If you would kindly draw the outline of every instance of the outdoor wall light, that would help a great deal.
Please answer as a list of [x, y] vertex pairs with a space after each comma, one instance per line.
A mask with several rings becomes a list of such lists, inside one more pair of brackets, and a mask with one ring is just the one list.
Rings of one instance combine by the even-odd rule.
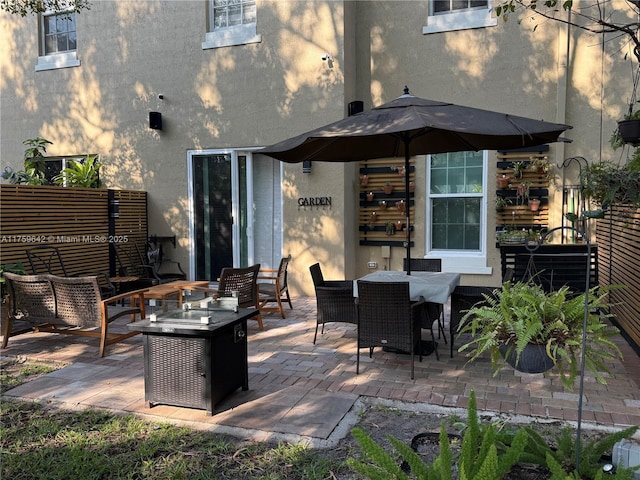
[[119, 205], [119, 200], [118, 200], [113, 199], [109, 205], [109, 213], [112, 219], [113, 218], [119, 218], [120, 214]]
[[304, 160], [303, 163], [303, 173], [308, 174], [310, 174], [312, 170], [312, 161], [310, 160]]
[[151, 129], [158, 130], [162, 130], [162, 114], [159, 112], [149, 112], [149, 128]]
[[333, 58], [331, 54], [327, 52], [322, 55], [322, 61], [327, 61], [327, 62], [329, 68], [333, 68]]

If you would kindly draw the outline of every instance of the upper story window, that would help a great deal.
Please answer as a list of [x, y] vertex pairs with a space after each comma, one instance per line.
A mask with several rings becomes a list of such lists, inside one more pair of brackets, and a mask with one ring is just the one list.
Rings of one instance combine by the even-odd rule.
[[77, 46], [76, 23], [75, 13], [64, 13], [62, 14], [44, 14], [42, 18], [43, 26], [43, 50], [45, 55], [70, 51], [75, 51]]
[[73, 12], [46, 12], [40, 15], [40, 37], [41, 41], [40, 54], [36, 68], [37, 71], [77, 66], [81, 65], [77, 55], [77, 41], [76, 14]]
[[207, 32], [205, 41], [202, 45], [203, 49], [213, 48], [261, 42], [261, 36], [257, 34], [257, 9], [255, 0], [208, 0], [209, 10], [208, 14], [209, 20], [209, 31]]
[[459, 10], [467, 10], [475, 8], [489, 8], [489, 0], [434, 0], [430, 2], [430, 14], [432, 15], [441, 14], [447, 12], [453, 12]]
[[497, 25], [497, 19], [493, 13], [491, 0], [429, 0], [429, 15], [427, 21], [427, 25], [423, 27], [423, 34], [487, 27]]

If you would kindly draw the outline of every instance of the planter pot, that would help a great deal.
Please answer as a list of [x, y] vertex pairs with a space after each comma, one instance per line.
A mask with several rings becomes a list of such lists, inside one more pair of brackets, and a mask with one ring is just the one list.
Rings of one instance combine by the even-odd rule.
[[396, 209], [397, 207], [398, 211], [403, 212], [405, 211], [405, 202], [403, 201], [398, 201], [396, 204]]
[[501, 176], [503, 177], [498, 177], [498, 182], [499, 188], [504, 189], [505, 189], [508, 187], [509, 183], [509, 178], [505, 176]]
[[414, 192], [415, 190], [415, 184], [413, 181], [409, 183], [409, 192]]
[[374, 198], [374, 194], [371, 192], [366, 195], [367, 202], [368, 201], [372, 201]]
[[387, 205], [386, 201], [380, 201], [379, 204], [379, 208], [382, 210], [386, 210], [387, 206]]
[[397, 221], [395, 225], [396, 229], [396, 231], [402, 231], [402, 225], [403, 225], [401, 221]]
[[369, 180], [368, 175], [361, 175], [360, 178], [360, 185], [365, 186], [367, 186]]
[[[413, 438], [410, 445], [413, 451], [417, 453], [427, 464], [432, 464], [440, 453], [440, 434], [435, 432], [426, 432], [415, 435]], [[461, 451], [462, 441], [462, 436], [455, 434], [448, 434], [450, 446], [453, 452], [457, 454]], [[411, 470], [409, 465], [405, 460], [401, 464], [402, 472], [409, 473]]]
[[623, 120], [618, 122], [618, 130], [623, 141], [627, 143], [631, 144], [635, 146], [640, 144], [640, 119], [632, 119], [628, 120]]
[[538, 210], [540, 206], [540, 200], [538, 199], [530, 199], [528, 203], [529, 207], [531, 211], [538, 211]]
[[390, 195], [393, 191], [393, 185], [385, 185], [383, 188], [383, 190], [386, 195]]
[[516, 365], [516, 353], [513, 349], [508, 356], [505, 356], [508, 348], [505, 346], [499, 346], [500, 352], [510, 366], [519, 371], [525, 373], [542, 373], [551, 369], [554, 365], [553, 360], [547, 355], [545, 345], [528, 344], [523, 351], [520, 356], [519, 362]]
[[523, 232], [515, 232], [517, 233], [506, 234], [506, 233], [499, 236], [499, 242], [505, 244], [523, 244], [526, 240], [526, 234]]

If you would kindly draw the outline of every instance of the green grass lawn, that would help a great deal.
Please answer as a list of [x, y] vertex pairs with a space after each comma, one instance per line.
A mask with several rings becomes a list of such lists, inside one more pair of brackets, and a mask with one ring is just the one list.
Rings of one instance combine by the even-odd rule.
[[[321, 479], [344, 478], [343, 474], [351, 475], [346, 459], [350, 452], [333, 449], [328, 451], [314, 450], [298, 445], [244, 442], [234, 437], [193, 430], [168, 424], [146, 422], [132, 415], [118, 416], [105, 411], [89, 410], [78, 412], [65, 411], [50, 405], [9, 400], [5, 398], [0, 404], [0, 478], [15, 480], [159, 479]], [[0, 383], [2, 392], [28, 380], [31, 376], [42, 374], [48, 366], [24, 364], [18, 367], [3, 368]]]

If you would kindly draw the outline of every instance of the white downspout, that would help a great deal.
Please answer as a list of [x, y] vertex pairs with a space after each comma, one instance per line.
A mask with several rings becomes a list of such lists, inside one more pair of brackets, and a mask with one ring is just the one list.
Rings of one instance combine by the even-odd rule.
[[[555, 123], [566, 124], [567, 93], [570, 52], [570, 33], [571, 9], [568, 12], [568, 21], [562, 29], [562, 23], [559, 24], [559, 36], [557, 56], [557, 102]], [[564, 142], [559, 142], [555, 144], [557, 165], [562, 165], [566, 156]], [[554, 195], [560, 194], [561, 202], [564, 202], [565, 170], [561, 171], [562, 179], [562, 190]], [[566, 220], [563, 215], [559, 222], [562, 226], [566, 226]], [[565, 42], [562, 41], [562, 31], [566, 35]], [[562, 216], [564, 209], [564, 205], [561, 205], [560, 211]], [[562, 235], [567, 235], [564, 231]]]

